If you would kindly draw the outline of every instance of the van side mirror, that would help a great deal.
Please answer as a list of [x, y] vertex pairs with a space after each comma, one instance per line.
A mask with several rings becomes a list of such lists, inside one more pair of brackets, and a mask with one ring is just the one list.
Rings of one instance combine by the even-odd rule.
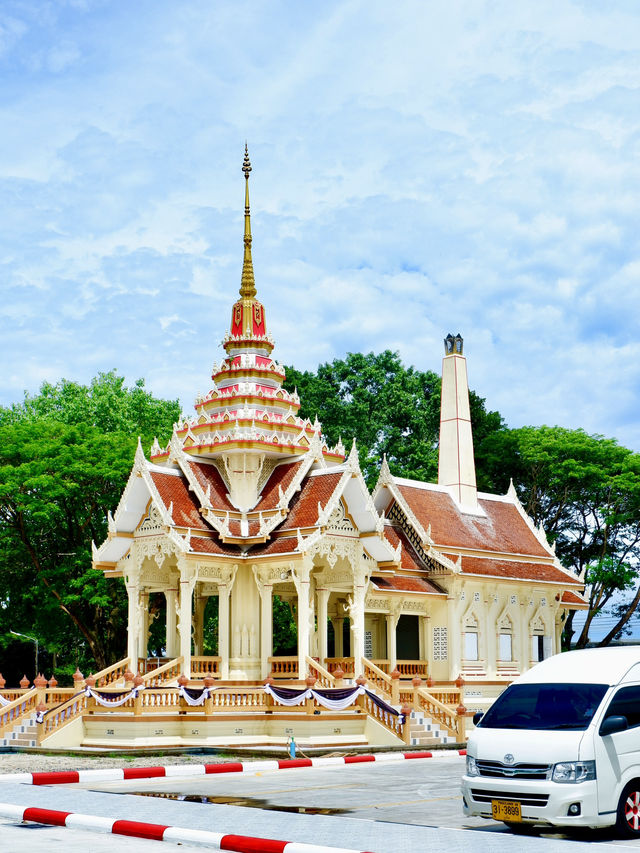
[[484, 715], [485, 714], [481, 711], [477, 711], [473, 716], [472, 720], [474, 726], [477, 726], [480, 721]]
[[628, 719], [624, 716], [613, 715], [605, 718], [601, 724], [599, 731], [599, 734], [604, 737], [628, 729]]

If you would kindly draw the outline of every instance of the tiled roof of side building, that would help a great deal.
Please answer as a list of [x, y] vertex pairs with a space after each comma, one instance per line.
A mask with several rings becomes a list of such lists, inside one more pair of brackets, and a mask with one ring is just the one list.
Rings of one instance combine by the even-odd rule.
[[290, 504], [290, 510], [286, 519], [278, 529], [281, 530], [310, 527], [316, 524], [318, 517], [318, 503], [324, 508], [335, 490], [341, 478], [341, 473], [330, 473], [307, 478], [303, 483], [301, 491], [294, 496]]
[[571, 604], [580, 605], [584, 607], [589, 607], [588, 603], [584, 597], [571, 590], [567, 590], [562, 593], [561, 603], [567, 604]]
[[401, 576], [378, 577], [374, 575], [371, 579], [376, 588], [381, 591], [385, 591], [412, 592], [434, 594], [447, 596], [438, 586], [431, 582], [421, 578]]
[[[555, 583], [571, 585], [582, 585], [578, 578], [550, 563], [542, 563], [514, 560], [499, 560], [487, 558], [471, 557], [464, 555], [461, 562], [461, 570], [463, 574], [472, 575], [478, 575]], [[444, 554], [454, 562], [458, 559], [455, 555]]]
[[425, 531], [431, 524], [431, 536], [436, 546], [454, 546], [481, 550], [549, 557], [551, 552], [543, 547], [515, 505], [503, 500], [479, 499], [479, 503], [487, 517], [468, 514], [460, 511], [447, 491], [398, 485], [400, 491]]
[[186, 464], [188, 464], [202, 489], [206, 492], [208, 487], [210, 487], [210, 497], [212, 505], [217, 509], [233, 511], [236, 509], [231, 503], [227, 496], [228, 489], [222, 477], [216, 467], [212, 464], [189, 460]]
[[150, 475], [167, 509], [173, 504], [173, 520], [175, 525], [205, 530], [211, 529], [202, 516], [192, 494], [188, 489], [188, 485], [185, 477], [151, 471]]
[[300, 468], [301, 462], [279, 464], [272, 473], [267, 482], [263, 488], [260, 499], [254, 509], [254, 511], [261, 511], [273, 509], [276, 507], [279, 501], [279, 485], [284, 493]]

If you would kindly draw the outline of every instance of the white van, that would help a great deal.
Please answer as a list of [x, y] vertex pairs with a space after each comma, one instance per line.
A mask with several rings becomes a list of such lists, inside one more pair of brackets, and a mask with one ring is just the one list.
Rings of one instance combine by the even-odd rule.
[[640, 645], [566, 652], [549, 658], [534, 666], [506, 689], [484, 715], [475, 715], [476, 728], [468, 741], [466, 770], [462, 783], [464, 814], [501, 820], [516, 831], [533, 822], [562, 826], [599, 827], [615, 825], [625, 836], [640, 837]]

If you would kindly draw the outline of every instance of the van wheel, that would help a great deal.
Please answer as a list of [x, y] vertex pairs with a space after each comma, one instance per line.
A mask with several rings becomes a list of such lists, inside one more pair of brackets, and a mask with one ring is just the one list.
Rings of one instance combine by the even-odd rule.
[[618, 805], [616, 826], [619, 832], [627, 837], [640, 837], [640, 780], [630, 782], [624, 789]]

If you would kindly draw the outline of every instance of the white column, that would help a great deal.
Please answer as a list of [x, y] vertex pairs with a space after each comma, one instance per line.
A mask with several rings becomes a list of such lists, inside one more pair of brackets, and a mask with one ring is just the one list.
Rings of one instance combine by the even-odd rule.
[[457, 599], [460, 592], [456, 590], [454, 594], [447, 599], [448, 619], [448, 648], [449, 680], [455, 680], [461, 672], [461, 651], [462, 633], [463, 629], [461, 623], [461, 605]]
[[305, 678], [307, 673], [306, 658], [309, 654], [310, 618], [309, 596], [310, 592], [310, 575], [311, 563], [306, 563], [297, 569], [293, 576], [297, 592], [298, 604], [297, 610], [298, 620], [298, 670], [299, 678]]
[[327, 613], [330, 590], [323, 588], [317, 588], [317, 612], [318, 634], [318, 655], [320, 664], [324, 666], [328, 655], [328, 613]]
[[362, 659], [364, 658], [365, 636], [364, 603], [366, 592], [366, 587], [364, 577], [354, 578], [354, 585], [353, 600], [350, 610], [352, 637], [352, 655], [354, 658], [354, 670], [357, 677], [362, 671]]
[[149, 594], [142, 588], [139, 595], [140, 603], [140, 621], [138, 639], [138, 657], [146, 659], [147, 655], [147, 650], [149, 627], [149, 614], [148, 610], [149, 598]]
[[387, 624], [387, 657], [389, 661], [389, 672], [391, 673], [397, 666], [397, 637], [396, 630], [399, 619], [399, 612], [393, 610], [386, 616]]
[[218, 584], [218, 591], [219, 604], [218, 617], [218, 654], [221, 659], [220, 668], [220, 675], [222, 680], [228, 680], [229, 676], [229, 660], [230, 656], [229, 641], [230, 584]]
[[432, 656], [430, 646], [430, 636], [429, 634], [430, 616], [419, 616], [419, 629], [420, 651], [420, 659], [430, 662]]
[[343, 657], [343, 638], [344, 616], [338, 616], [331, 619], [334, 630], [334, 656], [337, 658]]
[[181, 571], [180, 584], [179, 628], [180, 648], [180, 655], [183, 659], [182, 669], [184, 674], [190, 678], [191, 666], [191, 643], [192, 621], [192, 597], [194, 585], [194, 580]]
[[138, 664], [139, 636], [140, 632], [139, 581], [138, 573], [128, 576], [126, 586], [128, 598], [128, 615], [127, 638], [127, 654], [130, 659], [130, 667], [133, 672], [137, 672]]
[[202, 595], [197, 595], [195, 600], [194, 617], [194, 629], [193, 633], [194, 641], [194, 654], [201, 657], [204, 653], [203, 642], [204, 614], [208, 600], [208, 596]]
[[270, 671], [270, 666], [269, 659], [272, 655], [273, 651], [273, 603], [272, 599], [273, 585], [269, 583], [267, 584], [262, 584], [260, 588], [261, 602], [260, 641], [261, 667], [262, 678], [268, 678]]
[[173, 660], [177, 655], [177, 645], [176, 641], [177, 625], [177, 614], [176, 610], [177, 598], [177, 589], [173, 588], [164, 591], [166, 602], [166, 629], [165, 652], [168, 658]]
[[[498, 671], [498, 633], [497, 618], [500, 611], [501, 603], [500, 597], [494, 592], [489, 591], [486, 595], [490, 597], [490, 603], [487, 610], [486, 629], [486, 670], [488, 677], [495, 677]], [[512, 649], [512, 655], [514, 658], [517, 654], [517, 649], [515, 643], [515, 637], [513, 637], [514, 645]], [[515, 624], [514, 626], [514, 635], [515, 633]]]

